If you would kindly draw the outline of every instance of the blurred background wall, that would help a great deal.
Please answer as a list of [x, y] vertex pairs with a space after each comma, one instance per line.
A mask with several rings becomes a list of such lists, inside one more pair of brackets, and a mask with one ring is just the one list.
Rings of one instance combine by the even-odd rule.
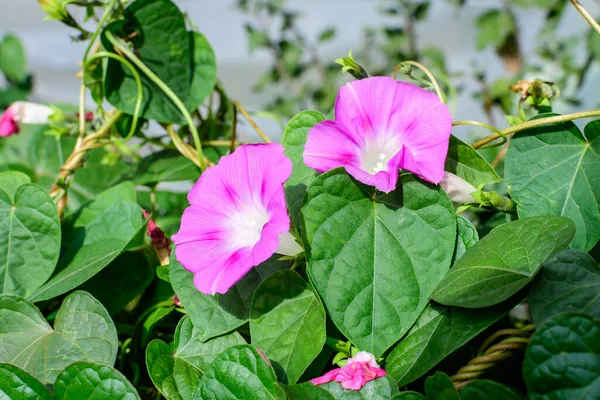
[[[27, 49], [31, 71], [35, 80], [33, 101], [77, 103], [80, 82], [75, 76], [79, 69], [78, 63], [84, 51], [84, 44], [72, 43], [69, 37], [74, 31], [56, 21], [44, 21], [44, 14], [35, 0], [0, 0], [0, 35], [11, 32], [19, 36]], [[259, 110], [270, 98], [271, 94], [268, 90], [259, 94], [252, 92], [253, 83], [268, 67], [271, 56], [265, 51], [248, 52], [248, 41], [244, 24], [249, 19], [235, 7], [237, 0], [176, 0], [180, 7], [208, 38], [216, 53], [219, 75], [231, 97], [238, 99], [250, 110]], [[473, 62], [484, 68], [490, 79], [507, 74], [492, 48], [480, 52], [476, 52], [474, 19], [485, 9], [502, 6], [502, 0], [472, 0], [459, 10], [444, 0], [432, 0], [428, 18], [417, 26], [417, 41], [420, 46], [434, 44], [446, 52], [448, 70], [455, 72], [466, 71]], [[347, 54], [348, 50], [359, 46], [364, 25], [384, 25], [393, 20], [394, 16], [384, 16], [378, 12], [378, 0], [287, 0], [287, 7], [301, 12], [299, 26], [308, 37], [313, 37], [328, 26], [335, 27], [337, 33], [334, 39], [320, 47], [319, 52], [322, 59], [333, 60]], [[535, 47], [536, 35], [544, 20], [544, 11], [533, 8], [519, 9], [519, 26], [522, 52], [526, 57]], [[484, 119], [482, 104], [467, 94], [468, 90], [459, 97], [454, 119]], [[578, 35], [590, 28], [570, 6], [565, 12], [557, 32], [563, 35]], [[595, 107], [598, 103], [598, 66], [594, 65], [588, 73], [586, 84], [581, 90], [582, 107]], [[584, 4], [594, 16], [600, 12], [598, 2], [582, 0]], [[561, 72], [550, 67], [542, 78], [554, 81], [553, 73]], [[277, 136], [278, 126], [266, 121], [267, 129]], [[462, 85], [469, 89], [475, 82], [466, 80]], [[567, 111], [569, 105], [561, 105], [559, 111]], [[395, 65], [389, 65], [390, 73]], [[503, 120], [499, 125], [506, 126]]]

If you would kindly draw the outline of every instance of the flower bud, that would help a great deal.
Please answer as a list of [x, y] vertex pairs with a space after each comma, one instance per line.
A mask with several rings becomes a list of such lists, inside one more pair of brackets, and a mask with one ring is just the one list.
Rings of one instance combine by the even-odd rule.
[[446, 193], [453, 202], [462, 203], [474, 203], [478, 201], [473, 197], [472, 193], [478, 192], [477, 188], [456, 175], [449, 172], [444, 172], [444, 176], [440, 184]]
[[41, 7], [48, 15], [47, 19], [51, 19], [63, 22], [64, 23], [69, 26], [79, 29], [79, 25], [67, 11], [64, 2], [61, 0], [37, 0]]
[[347, 72], [357, 79], [364, 79], [369, 77], [369, 75], [364, 68], [353, 59], [352, 53], [353, 52], [349, 51], [348, 56], [335, 60], [336, 63], [342, 66], [342, 72]]
[[[160, 265], [169, 265], [170, 250], [171, 252], [170, 246], [171, 242], [165, 235], [163, 231], [159, 228], [157, 226], [153, 219], [149, 219], [147, 227], [147, 233], [151, 240], [151, 246], [155, 251], [159, 259]], [[144, 218], [149, 218], [150, 214], [145, 210], [143, 210]]]

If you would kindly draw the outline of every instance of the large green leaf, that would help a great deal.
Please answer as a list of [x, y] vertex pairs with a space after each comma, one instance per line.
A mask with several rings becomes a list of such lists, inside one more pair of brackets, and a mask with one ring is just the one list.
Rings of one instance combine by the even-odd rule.
[[133, 385], [129, 382], [125, 376], [115, 369], [107, 365], [88, 362], [79, 362], [69, 366], [59, 374], [54, 387], [54, 392], [56, 400], [79, 400], [83, 399], [94, 400], [141, 400]]
[[[585, 127], [584, 136], [573, 122], [542, 126], [520, 132], [514, 135], [506, 157], [506, 179], [509, 185], [511, 197], [517, 202], [519, 217], [525, 217], [543, 215], [561, 215], [571, 218], [575, 223], [577, 230], [572, 244], [573, 248], [589, 251], [600, 239], [600, 166], [600, 140], [596, 140], [600, 134], [600, 121], [593, 121]], [[538, 117], [549, 116], [545, 114]]]
[[459, 394], [449, 376], [442, 372], [437, 372], [425, 380], [425, 393], [428, 400], [460, 400]]
[[[103, 36], [108, 30], [118, 37], [125, 37], [137, 32], [129, 41], [141, 61], [149, 68], [185, 103], [189, 95], [192, 78], [192, 51], [191, 39], [186, 27], [184, 17], [176, 5], [171, 0], [135, 0], [125, 10], [124, 19], [109, 24], [104, 30]], [[119, 62], [111, 59], [108, 63], [105, 75], [105, 89], [107, 100], [115, 107], [129, 114], [134, 113], [138, 90], [132, 72]], [[166, 123], [180, 123], [184, 122], [181, 112], [159, 87], [140, 70], [138, 70], [143, 86], [142, 117]], [[113, 52], [113, 45], [103, 37], [103, 43], [106, 48]]]
[[386, 376], [377, 378], [367, 383], [359, 390], [351, 390], [343, 388], [340, 383], [333, 381], [320, 386], [322, 388], [326, 390], [337, 400], [388, 400], [398, 392], [398, 388], [392, 379]]
[[73, 220], [73, 227], [78, 228], [83, 227], [89, 224], [109, 207], [120, 202], [128, 202], [135, 203], [137, 200], [135, 186], [131, 181], [126, 181], [118, 184], [107, 189], [95, 196], [93, 200], [84, 205], [79, 209], [71, 217]]
[[402, 340], [387, 356], [385, 366], [386, 370], [391, 377], [397, 381], [400, 387], [404, 386], [420, 377], [457, 349], [465, 344], [503, 316], [514, 306], [516, 302], [512, 301], [481, 310], [472, 310], [456, 307], [449, 307], [431, 304], [426, 307], [406, 336]]
[[283, 400], [287, 398], [283, 389], [278, 384], [275, 373], [254, 347], [247, 345], [238, 345], [230, 348], [220, 354], [211, 364], [202, 377], [199, 385], [190, 399], [197, 400], [208, 400], [212, 399], [227, 400], [243, 399], [248, 400]]
[[541, 326], [545, 320], [558, 313], [580, 311], [600, 320], [600, 267], [588, 254], [577, 250], [566, 250], [545, 263], [532, 285], [528, 300], [533, 321], [536, 326]]
[[155, 339], [149, 344], [146, 350], [146, 362], [149, 374], [154, 384], [167, 400], [184, 399], [190, 399], [197, 387], [202, 374], [217, 355], [231, 347], [247, 343], [237, 332], [211, 339], [205, 342], [200, 341], [198, 330], [194, 328], [189, 317], [184, 317], [179, 323], [175, 333], [173, 348], [161, 340]]
[[299, 215], [302, 202], [308, 185], [312, 179], [316, 176], [317, 172], [304, 164], [303, 158], [304, 148], [310, 128], [325, 119], [322, 114], [316, 111], [303, 111], [292, 118], [289, 122], [284, 130], [282, 138], [282, 145], [286, 148], [285, 154], [293, 163], [292, 173], [290, 177], [284, 185], [287, 203], [290, 213], [297, 227], [299, 224]]
[[573, 222], [567, 218], [556, 216], [526, 218], [504, 224], [494, 229], [486, 236], [470, 248], [463, 257], [459, 259], [434, 292], [433, 299], [443, 304], [473, 308], [485, 307], [497, 304], [507, 299], [529, 283], [544, 262], [555, 254], [567, 248], [573, 237], [575, 229]]
[[113, 364], [118, 350], [118, 341], [116, 329], [110, 316], [101, 304], [86, 292], [76, 291], [65, 298], [56, 316], [53, 329], [34, 305], [21, 298], [14, 296], [0, 296], [0, 362], [6, 362], [16, 365], [46, 384], [53, 384], [58, 374], [67, 366], [77, 361], [89, 361]]
[[134, 182], [139, 185], [155, 185], [162, 182], [197, 180], [200, 174], [198, 169], [193, 162], [183, 156], [178, 151], [164, 150], [152, 154], [141, 160], [137, 167], [132, 173], [131, 177]]
[[308, 268], [311, 278], [334, 322], [342, 333], [359, 348], [379, 356], [408, 331], [426, 305], [434, 289], [449, 269], [456, 238], [456, 221], [452, 204], [441, 188], [412, 180], [405, 182], [394, 192], [385, 195], [357, 182], [340, 168], [314, 178], [308, 189], [306, 202], [302, 210], [309, 246]]
[[600, 398], [600, 322], [585, 314], [575, 313], [562, 313], [550, 318], [536, 331], [527, 348], [523, 365], [523, 376], [528, 389], [528, 395], [531, 400], [545, 400], [596, 399]]
[[496, 172], [480, 154], [469, 145], [454, 136], [450, 136], [448, 154], [445, 163], [445, 170], [456, 175], [475, 186], [489, 184], [502, 181]]
[[193, 284], [193, 274], [185, 269], [176, 259], [176, 250], [172, 249], [170, 264], [170, 280], [177, 295], [189, 314], [195, 326], [199, 331], [200, 340], [204, 341], [210, 338], [227, 333], [240, 326], [248, 320], [252, 296], [259, 283], [271, 273], [275, 271], [286, 267], [287, 263], [277, 261], [278, 256], [274, 256], [260, 265], [254, 268], [225, 294], [207, 295], [200, 292]]
[[461, 400], [521, 400], [525, 398], [522, 395], [510, 388], [495, 381], [482, 379], [483, 380], [475, 380], [468, 383], [460, 392]]
[[138, 296], [143, 293], [155, 276], [155, 269], [150, 266], [146, 257], [142, 254], [138, 252], [125, 252], [115, 259], [96, 275], [77, 288], [86, 291], [90, 293], [104, 305], [111, 315], [120, 311]]
[[321, 303], [317, 296], [303, 278], [295, 272], [290, 270], [284, 270], [273, 273], [269, 276], [259, 285], [254, 294], [251, 309], [250, 329], [252, 344], [264, 351], [271, 361], [280, 381], [287, 384], [294, 384], [310, 364], [320, 353], [326, 340], [325, 317], [325, 312]]
[[11, 364], [0, 364], [0, 399], [11, 400], [52, 400], [53, 398], [48, 389], [39, 381], [21, 369]]
[[[9, 191], [14, 192], [14, 200], [4, 190], [0, 189], [0, 293], [24, 296], [29, 296], [39, 288], [52, 274], [55, 268], [60, 251], [61, 233], [60, 222], [56, 206], [48, 194], [39, 185], [27, 183], [19, 186], [15, 191], [15, 185], [10, 185]], [[13, 184], [17, 184], [20, 178], [15, 177]]]
[[98, 273], [127, 248], [129, 244], [145, 226], [142, 215], [142, 210], [137, 204], [126, 202], [121, 202], [109, 207], [76, 235], [73, 243], [67, 244], [67, 251], [62, 256], [59, 262], [58, 271], [48, 282], [36, 291], [30, 299], [35, 302], [50, 299], [77, 287]]

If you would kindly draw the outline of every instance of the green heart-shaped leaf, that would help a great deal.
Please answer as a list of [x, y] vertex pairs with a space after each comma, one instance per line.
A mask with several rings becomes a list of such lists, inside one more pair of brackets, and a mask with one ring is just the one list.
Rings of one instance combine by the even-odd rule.
[[426, 305], [434, 289], [449, 269], [456, 239], [456, 221], [451, 202], [441, 188], [413, 180], [403, 183], [395, 192], [383, 194], [354, 180], [343, 169], [337, 169], [314, 178], [308, 189], [306, 202], [302, 209], [307, 239], [309, 244], [308, 269], [311, 279], [324, 302], [333, 321], [344, 335], [359, 348], [379, 356], [407, 332]]
[[52, 385], [60, 372], [69, 365], [78, 361], [89, 361], [100, 362], [112, 365], [115, 361], [118, 348], [117, 332], [110, 316], [99, 302], [86, 292], [77, 291], [66, 297], [54, 320], [54, 329], [48, 324], [38, 309], [32, 304], [17, 296], [0, 296], [0, 361], [16, 365], [46, 384]]
[[502, 181], [496, 172], [482, 156], [475, 150], [471, 146], [454, 136], [450, 136], [449, 147], [447, 157], [445, 163], [445, 170], [456, 175], [475, 186], [484, 185]]
[[528, 391], [530, 400], [595, 399], [600, 398], [600, 321], [594, 319], [589, 315], [578, 313], [562, 313], [550, 318], [535, 332], [527, 348], [523, 365], [523, 375]]
[[0, 293], [24, 296], [29, 296], [35, 291], [50, 277], [56, 266], [60, 250], [61, 234], [60, 222], [55, 204], [47, 193], [40, 186], [28, 183], [15, 187], [19, 182], [25, 182], [16, 178], [7, 188], [14, 195], [14, 199], [0, 188]]

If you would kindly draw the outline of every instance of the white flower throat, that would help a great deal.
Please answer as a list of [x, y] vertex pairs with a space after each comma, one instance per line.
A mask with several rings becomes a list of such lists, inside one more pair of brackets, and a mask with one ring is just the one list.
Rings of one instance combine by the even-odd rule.
[[390, 141], [386, 141], [376, 138], [375, 140], [367, 141], [361, 155], [362, 169], [369, 174], [374, 175], [381, 171], [386, 171], [389, 162], [397, 153], [401, 147], [394, 138]]
[[232, 246], [238, 248], [254, 246], [260, 239], [264, 225], [270, 220], [267, 212], [263, 205], [253, 204], [242, 209], [235, 215], [233, 215], [231, 220], [232, 224]]

